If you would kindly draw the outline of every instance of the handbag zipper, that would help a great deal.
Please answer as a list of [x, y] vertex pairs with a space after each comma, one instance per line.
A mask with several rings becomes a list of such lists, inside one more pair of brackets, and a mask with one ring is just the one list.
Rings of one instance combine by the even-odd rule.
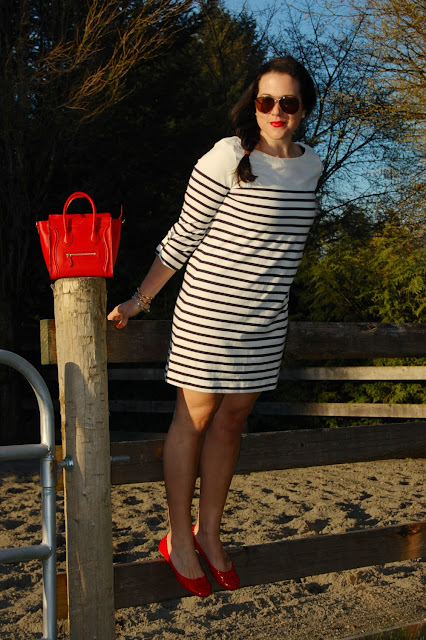
[[96, 255], [96, 252], [79, 252], [77, 253], [66, 253], [66, 256], [69, 257], [83, 255]]
[[96, 252], [76, 252], [74, 253], [66, 253], [66, 257], [69, 258], [69, 266], [71, 267], [73, 264], [72, 256], [95, 256], [97, 255]]

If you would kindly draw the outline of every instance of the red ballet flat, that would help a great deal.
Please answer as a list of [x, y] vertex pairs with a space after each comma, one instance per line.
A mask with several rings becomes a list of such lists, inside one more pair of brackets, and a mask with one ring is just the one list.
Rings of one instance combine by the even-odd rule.
[[160, 542], [158, 547], [159, 551], [172, 569], [179, 583], [187, 590], [194, 595], [201, 597], [206, 597], [210, 594], [211, 586], [205, 574], [202, 577], [194, 579], [188, 578], [184, 576], [179, 572], [178, 572], [170, 558], [170, 556], [167, 547], [167, 534]]
[[194, 526], [193, 529], [193, 535], [195, 547], [198, 552], [203, 556], [207, 563], [211, 573], [213, 577], [218, 584], [225, 589], [230, 590], [234, 590], [238, 588], [240, 580], [238, 575], [235, 570], [235, 569], [233, 564], [231, 560], [231, 568], [227, 571], [221, 571], [217, 569], [212, 565], [207, 556], [198, 542], [196, 537], [194, 533]]

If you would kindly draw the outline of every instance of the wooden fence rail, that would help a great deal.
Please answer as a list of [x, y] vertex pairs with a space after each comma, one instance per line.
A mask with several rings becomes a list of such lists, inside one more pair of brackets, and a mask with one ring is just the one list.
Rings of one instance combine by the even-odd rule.
[[[426, 521], [357, 531], [289, 540], [228, 550], [240, 576], [242, 587], [374, 565], [426, 556]], [[241, 474], [254, 472], [408, 457], [426, 457], [426, 421], [402, 424], [362, 426], [336, 429], [301, 430], [243, 435], [236, 473]], [[165, 563], [160, 559], [154, 559], [114, 565], [115, 608], [136, 606], [189, 595], [174, 579]], [[128, 461], [111, 462], [111, 483], [115, 485], [159, 481], [163, 479], [162, 458], [164, 440], [111, 443], [111, 457], [129, 457]], [[58, 617], [65, 618], [67, 614], [66, 593], [66, 574], [58, 574]], [[220, 589], [213, 585], [213, 592]]]
[[[416, 324], [340, 323], [290, 323], [284, 356], [293, 360], [342, 359], [385, 357], [422, 356], [424, 352], [424, 325]], [[108, 363], [162, 362], [166, 358], [170, 334], [170, 323], [163, 321], [134, 321], [123, 331], [117, 331], [114, 323], [108, 323], [106, 336]], [[256, 404], [255, 412], [260, 415], [291, 416], [328, 416], [409, 419], [426, 419], [426, 405], [387, 403], [268, 403], [260, 401]], [[370, 381], [387, 380], [426, 380], [426, 366], [377, 366], [351, 367], [329, 367], [281, 368], [280, 380], [366, 380]], [[109, 411], [117, 413], [173, 413], [175, 402], [163, 401], [119, 399], [109, 401]], [[56, 364], [56, 337], [54, 320], [42, 320], [41, 325], [41, 345], [42, 363], [47, 364]], [[149, 367], [145, 369], [117, 369], [109, 371], [109, 379], [118, 381], [159, 380], [163, 379], [163, 369]]]
[[[372, 358], [419, 357], [425, 356], [425, 324], [353, 323], [326, 322], [322, 323], [304, 322], [290, 322], [284, 355], [285, 359], [297, 360], [352, 359]], [[108, 363], [120, 363], [164, 362], [167, 355], [170, 338], [170, 323], [166, 321], [135, 320], [126, 327], [125, 331], [117, 330], [114, 322], [108, 322], [106, 337]], [[50, 319], [40, 322], [41, 354], [42, 364], [56, 364], [56, 345], [55, 322]]]
[[[265, 471], [370, 461], [382, 459], [426, 457], [426, 421], [411, 423], [401, 423], [351, 427], [332, 429], [307, 429], [243, 435], [236, 473], [240, 474]], [[163, 479], [162, 456], [164, 439], [144, 441], [111, 443], [111, 456], [129, 457], [127, 462], [120, 461], [111, 463], [111, 483], [115, 485], [121, 484], [159, 481]]]
[[[226, 549], [240, 577], [240, 586], [244, 587], [300, 578], [310, 575], [315, 575], [417, 558], [426, 556], [426, 521], [342, 533], [291, 539], [278, 542], [247, 546], [236, 549]], [[143, 605], [170, 599], [191, 596], [176, 581], [165, 561], [161, 559], [154, 559], [114, 565], [114, 596], [116, 609]], [[60, 573], [58, 577], [58, 618], [65, 618], [67, 614], [66, 583], [66, 574]], [[219, 591], [220, 587], [212, 582], [212, 591]], [[206, 571], [205, 561], [201, 558], [201, 563]]]
[[[320, 535], [231, 549], [229, 553], [241, 578], [241, 587], [426, 556], [426, 521], [347, 532], [337, 535]], [[237, 473], [243, 473], [395, 458], [426, 457], [426, 421], [418, 421], [331, 429], [308, 429], [243, 435]], [[286, 360], [328, 360], [408, 357], [421, 357], [425, 355], [426, 324], [397, 325], [370, 323], [290, 323], [285, 354]], [[124, 331], [117, 331], [113, 323], [108, 323], [106, 334], [108, 362], [123, 364], [149, 363], [147, 368], [113, 369], [109, 371], [109, 380], [162, 380], [163, 372], [153, 364], [164, 361], [167, 353], [170, 329], [169, 322], [135, 321]], [[188, 595], [178, 584], [164, 560], [156, 559], [114, 565], [114, 600], [116, 608], [135, 606]], [[146, 441], [111, 443], [111, 484], [136, 483], [158, 481], [163, 478], [162, 459], [164, 440], [160, 438]], [[359, 415], [426, 418], [425, 407], [420, 405], [344, 405], [333, 403], [323, 404], [285, 405], [281, 403], [259, 403], [256, 411], [269, 415], [349, 415]], [[282, 380], [425, 380], [426, 366], [376, 367], [310, 367], [303, 369], [282, 369]], [[55, 322], [48, 320], [41, 322], [42, 359], [44, 364], [56, 363]], [[173, 405], [167, 402], [135, 401], [111, 401], [110, 410], [170, 412]], [[58, 618], [67, 616], [67, 576], [61, 573], [58, 577]]]

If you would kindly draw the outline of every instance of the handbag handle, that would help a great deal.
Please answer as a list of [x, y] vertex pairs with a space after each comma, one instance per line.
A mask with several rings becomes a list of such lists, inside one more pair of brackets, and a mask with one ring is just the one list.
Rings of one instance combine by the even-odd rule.
[[69, 245], [72, 241], [72, 230], [68, 235], [66, 222], [67, 220], [67, 211], [69, 206], [73, 200], [80, 198], [84, 198], [88, 200], [92, 208], [93, 217], [91, 237], [91, 242], [96, 243], [95, 227], [96, 217], [96, 213], [97, 213], [95, 205], [91, 197], [87, 194], [83, 192], [75, 192], [69, 196], [64, 205], [63, 212], [64, 238], [64, 244]]

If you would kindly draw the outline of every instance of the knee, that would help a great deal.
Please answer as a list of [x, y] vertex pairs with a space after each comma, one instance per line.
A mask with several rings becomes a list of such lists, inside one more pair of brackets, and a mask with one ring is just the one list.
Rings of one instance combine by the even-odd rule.
[[205, 433], [210, 426], [213, 421], [216, 411], [200, 411], [191, 416], [192, 424], [195, 431], [200, 435]]
[[184, 431], [191, 433], [196, 436], [202, 436], [207, 430], [211, 424], [215, 416], [216, 410], [207, 408], [198, 408], [197, 410], [193, 410], [189, 413], [185, 411], [181, 413], [179, 410], [176, 411], [173, 420], [173, 422], [185, 427]]
[[246, 426], [249, 412], [245, 410], [236, 410], [232, 411], [227, 411], [226, 414], [222, 416], [222, 420], [220, 422], [221, 427], [224, 432], [230, 435], [241, 435], [244, 430]]
[[231, 394], [225, 397], [223, 402], [220, 407], [216, 417], [214, 421], [213, 426], [218, 428], [223, 437], [227, 437], [231, 439], [240, 436], [245, 429], [247, 424], [247, 420], [256, 400], [260, 394], [259, 392], [244, 394]]

